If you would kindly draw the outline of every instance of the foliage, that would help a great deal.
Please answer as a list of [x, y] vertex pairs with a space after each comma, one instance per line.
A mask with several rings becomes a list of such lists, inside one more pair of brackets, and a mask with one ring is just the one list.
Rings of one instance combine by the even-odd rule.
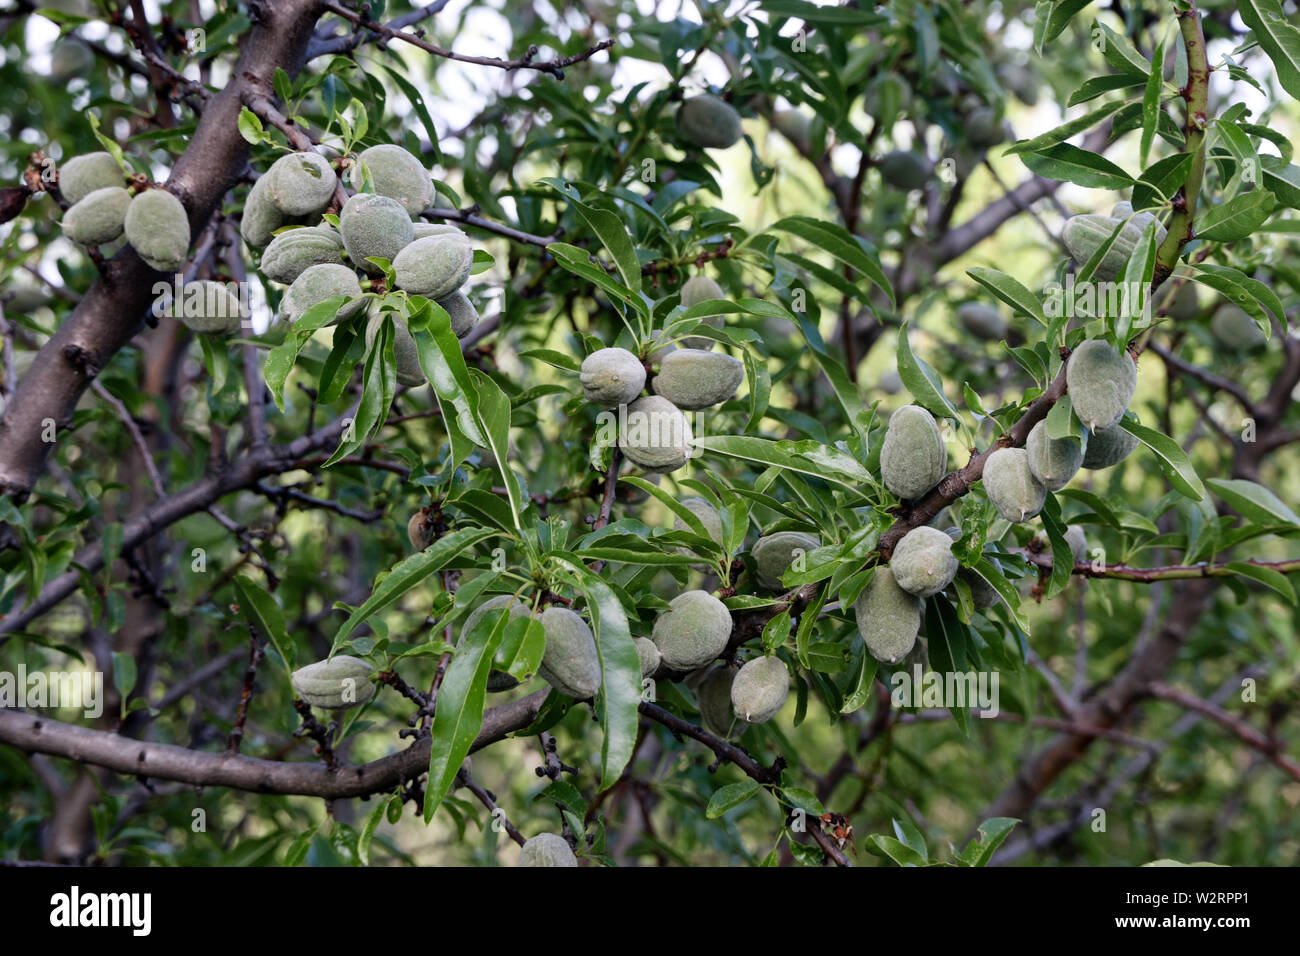
[[[1300, 288], [1290, 253], [1300, 181], [1293, 159], [1300, 36], [1275, 3], [1149, 2], [1130, 7], [901, 1], [835, 6], [787, 0], [660, 5], [604, 0], [558, 16], [544, 3], [369, 4], [369, 27], [349, 5], [283, 0], [265, 24], [225, 1], [160, 4], [168, 26], [74, 2], [0, 16], [4, 176], [22, 209], [1, 229], [0, 670], [108, 673], [103, 716], [63, 707], [49, 716], [95, 729], [109, 769], [113, 748], [178, 743], [204, 768], [230, 750], [228, 784], [195, 792], [193, 770], [158, 771], [153, 783], [40, 756], [18, 710], [0, 710], [3, 858], [198, 865], [515, 862], [508, 841], [561, 832], [588, 864], [1135, 864], [1161, 858], [1280, 864], [1295, 853], [1296, 612], [1299, 341], [1288, 330]], [[474, 243], [467, 294], [483, 319], [462, 333], [440, 302], [401, 288], [392, 259], [370, 256], [361, 288], [290, 309], [238, 232], [253, 179], [289, 153], [320, 149], [342, 175], [323, 225], [335, 226], [346, 194], [376, 188], [358, 152], [391, 142], [432, 167], [433, 200], [422, 219], [462, 227]], [[251, 318], [234, 337], [197, 334], [152, 309], [158, 277], [129, 248], [73, 246], [61, 233], [57, 165], [101, 148], [117, 157], [136, 188], [163, 186], [186, 204], [194, 237], [183, 278], [234, 281], [251, 295]], [[740, 388], [716, 406], [688, 413], [694, 441], [687, 466], [656, 475], [628, 461], [618, 445], [629, 423], [585, 396], [578, 369], [600, 348], [621, 348], [645, 365], [650, 393], [665, 349], [687, 339], [744, 363]], [[1071, 353], [1090, 338], [1137, 357], [1137, 388], [1119, 424], [1139, 445], [1112, 468], [1080, 471], [1019, 523], [1000, 517], [981, 481], [991, 453], [1023, 446], [1035, 425], [1083, 454], [1089, 435], [1065, 388]], [[723, 599], [733, 624], [723, 661], [780, 660], [793, 692], [773, 720], [719, 727], [702, 715], [696, 676], [661, 669], [643, 679], [636, 646], [678, 595], [695, 589]], [[916, 646], [899, 661], [873, 658], [853, 609], [906, 533], [927, 525], [952, 530], [958, 576], [924, 600]], [[908, 501], [886, 488], [879, 463], [891, 412], [910, 404], [937, 421], [948, 463]], [[579, 702], [546, 685], [544, 608], [576, 610], [592, 628], [601, 675], [594, 700]], [[380, 690], [355, 709], [316, 712], [295, 698], [290, 672], [338, 653], [366, 661]], [[702, 93], [735, 107], [744, 138], [723, 150], [683, 140], [674, 111]], [[1211, 317], [1224, 301], [1242, 308], [1268, 339], [1254, 350], [1217, 341]], [[776, 588], [759, 579], [754, 542], [775, 532], [803, 533]], [[957, 316], [972, 301], [1009, 315], [1005, 338], [971, 334]], [[284, 784], [244, 785], [243, 757], [281, 761]], [[49, 52], [82, 42], [92, 67], [61, 79]], [[700, 274], [717, 280], [721, 297], [683, 307], [682, 284]], [[530, 613], [468, 614], [492, 595], [514, 595]], [[1061, 242], [1071, 215], [1089, 215], [1086, 254]], [[1200, 291], [1195, 315], [1170, 319], [1173, 296], [1188, 283]], [[402, 385], [405, 334], [427, 385]], [[993, 693], [992, 701], [951, 693], [960, 674]], [[903, 151], [911, 190], [880, 162]], [[1066, 528], [1083, 529], [1089, 553], [1077, 563]], [[55, 733], [42, 752], [68, 758]]]

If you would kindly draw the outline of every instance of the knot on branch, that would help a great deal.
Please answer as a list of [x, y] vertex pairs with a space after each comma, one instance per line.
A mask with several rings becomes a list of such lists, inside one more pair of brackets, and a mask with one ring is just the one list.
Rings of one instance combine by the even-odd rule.
[[62, 354], [66, 361], [89, 379], [97, 376], [101, 369], [96, 353], [72, 342], [63, 348]]

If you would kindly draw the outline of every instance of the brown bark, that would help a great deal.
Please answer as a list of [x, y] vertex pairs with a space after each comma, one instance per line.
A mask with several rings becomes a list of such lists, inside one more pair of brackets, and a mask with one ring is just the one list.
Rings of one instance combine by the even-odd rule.
[[[106, 263], [100, 278], [36, 356], [0, 422], [0, 492], [24, 501], [39, 477], [54, 443], [43, 440], [46, 421], [52, 421], [60, 431], [68, 426], [78, 401], [92, 380], [140, 329], [153, 299], [154, 283], [171, 279], [147, 266], [128, 246]], [[189, 213], [192, 235], [199, 235], [248, 160], [249, 147], [236, 128], [244, 95], [254, 91], [270, 93], [274, 69], [281, 65], [292, 78], [301, 67], [322, 0], [280, 0], [276, 3], [256, 2], [249, 6], [254, 22], [226, 87], [207, 102], [191, 142], [177, 161], [165, 186], [179, 197]]]

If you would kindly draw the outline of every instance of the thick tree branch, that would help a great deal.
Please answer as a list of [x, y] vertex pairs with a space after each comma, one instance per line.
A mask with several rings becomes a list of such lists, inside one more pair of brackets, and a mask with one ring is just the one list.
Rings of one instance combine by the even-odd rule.
[[[332, 799], [342, 799], [389, 791], [429, 770], [430, 737], [420, 738], [405, 750], [362, 765], [327, 768], [316, 763], [292, 763], [255, 758], [227, 752], [213, 753], [173, 745], [138, 741], [110, 732], [88, 729], [15, 710], [0, 710], [0, 741], [30, 753], [45, 753], [135, 776], [178, 781], [196, 786], [218, 786], [259, 793], [294, 794]], [[549, 690], [541, 690], [521, 699], [489, 709], [484, 714], [482, 727], [470, 751], [477, 751], [532, 723]]]

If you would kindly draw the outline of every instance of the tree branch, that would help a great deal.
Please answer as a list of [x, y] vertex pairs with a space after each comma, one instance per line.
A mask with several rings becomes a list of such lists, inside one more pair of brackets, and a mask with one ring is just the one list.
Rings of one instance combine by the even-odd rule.
[[535, 61], [536, 47], [531, 48], [524, 57], [513, 60], [462, 54], [440, 47], [425, 40], [420, 36], [373, 21], [331, 0], [326, 0], [323, 5], [324, 9], [337, 15], [357, 26], [388, 39], [399, 39], [431, 54], [448, 59], [479, 65], [495, 67], [510, 72], [525, 69], [546, 73], [558, 79], [564, 79], [563, 68], [584, 61], [616, 44], [613, 38], [604, 40], [578, 54], [553, 60]]
[[[294, 794], [336, 800], [390, 791], [428, 771], [431, 738], [419, 738], [407, 749], [363, 765], [327, 768], [316, 763], [289, 763], [234, 754], [199, 751], [180, 746], [134, 740], [109, 732], [85, 728], [10, 709], [0, 710], [0, 741], [30, 753], [47, 753], [134, 776], [178, 781], [196, 786], [218, 786], [259, 793]], [[532, 723], [550, 689], [486, 710], [482, 727], [471, 748], [473, 753]]]
[[1183, 707], [1206, 716], [1233, 733], [1237, 738], [1261, 753], [1295, 780], [1300, 781], [1300, 764], [1282, 752], [1280, 742], [1267, 736], [1245, 721], [1228, 713], [1213, 703], [1185, 691], [1157, 681], [1149, 687], [1151, 694], [1160, 699], [1176, 703]]
[[[179, 492], [163, 498], [126, 522], [121, 543], [122, 551], [129, 550], [168, 526], [192, 514], [206, 510], [228, 493], [253, 486], [264, 476], [294, 469], [297, 459], [336, 440], [341, 433], [346, 415], [309, 435], [303, 436], [285, 445], [268, 448], [259, 454], [251, 453], [234, 464], [209, 475]], [[101, 543], [97, 542], [77, 554], [74, 564], [81, 569], [66, 572], [44, 584], [38, 597], [26, 608], [0, 621], [0, 647], [14, 633], [45, 613], [76, 590], [80, 583], [82, 571], [92, 574], [104, 566], [104, 557]]]
[[1185, 137], [1184, 152], [1191, 155], [1192, 159], [1186, 179], [1176, 194], [1172, 203], [1174, 212], [1168, 224], [1167, 236], [1157, 251], [1157, 259], [1153, 279], [1153, 288], [1158, 287], [1171, 274], [1183, 247], [1195, 236], [1194, 221], [1206, 160], [1203, 145], [1208, 118], [1207, 114], [1210, 74], [1206, 44], [1195, 0], [1187, 0], [1187, 7], [1175, 12], [1185, 45], [1188, 65], [1188, 81], [1181, 93], [1186, 102]]
[[[93, 378], [139, 330], [153, 298], [153, 284], [164, 276], [147, 265], [128, 247], [106, 262], [99, 278], [34, 359], [0, 421], [0, 494], [9, 494], [19, 503], [28, 497], [55, 443], [43, 440], [49, 422], [61, 430], [69, 425], [76, 405]], [[240, 59], [232, 68], [230, 83], [209, 101], [185, 151], [177, 160], [165, 186], [183, 202], [190, 216], [191, 234], [198, 235], [248, 160], [249, 146], [238, 132], [238, 117], [245, 93], [251, 89], [270, 89], [273, 70], [280, 65], [292, 76], [298, 72], [318, 11], [318, 0], [284, 0], [259, 6], [261, 17], [244, 38]]]
[[930, 492], [901, 517], [881, 536], [876, 550], [882, 562], [887, 561], [899, 540], [914, 528], [927, 524], [945, 508], [967, 493], [982, 476], [984, 466], [989, 456], [999, 448], [1023, 446], [1031, 429], [1046, 417], [1051, 408], [1066, 392], [1066, 376], [1067, 358], [1055, 379], [1044, 392], [1033, 401], [1018, 421], [999, 439], [982, 452], [974, 453], [964, 467], [948, 475]]
[[[349, 34], [337, 37], [326, 35], [317, 35], [309, 46], [306, 57], [309, 61], [323, 55], [348, 53], [364, 43], [378, 40], [381, 46], [386, 45], [387, 39], [377, 31], [364, 27], [358, 27]], [[402, 30], [406, 27], [412, 26], [440, 12], [450, 0], [437, 0], [431, 3], [389, 21], [387, 27], [391, 30]]]

